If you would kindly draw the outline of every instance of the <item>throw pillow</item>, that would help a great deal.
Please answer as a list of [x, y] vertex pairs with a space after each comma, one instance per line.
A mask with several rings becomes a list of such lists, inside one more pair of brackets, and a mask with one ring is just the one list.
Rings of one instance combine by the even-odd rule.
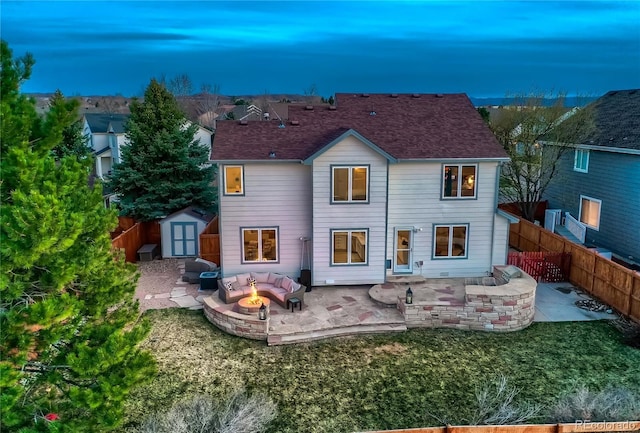
[[284, 277], [282, 281], [281, 287], [288, 291], [291, 291], [292, 284], [295, 282], [290, 278], [288, 277]]
[[234, 290], [234, 289], [233, 285], [231, 281], [227, 281], [225, 284], [225, 288], [229, 290], [230, 291]]
[[280, 278], [280, 275], [275, 273], [269, 273], [267, 281], [267, 283], [272, 284], [277, 287], [276, 283], [275, 285], [277, 279]]
[[253, 277], [249, 277], [247, 281], [248, 281], [248, 285], [252, 285], [256, 284], [256, 279]]
[[255, 272], [251, 272], [251, 277], [254, 278], [257, 283], [268, 283], [269, 274], [268, 272], [260, 273]]
[[249, 284], [248, 281], [249, 277], [250, 279], [250, 274], [248, 273], [244, 274], [240, 274], [236, 275], [236, 278], [238, 282], [241, 286], [245, 286]]
[[273, 284], [275, 288], [281, 288], [282, 286], [282, 284], [283, 278], [281, 277], [277, 278], [276, 278]]
[[290, 293], [294, 293], [296, 291], [300, 289], [301, 285], [295, 282], [294, 281], [291, 287], [290, 292]]

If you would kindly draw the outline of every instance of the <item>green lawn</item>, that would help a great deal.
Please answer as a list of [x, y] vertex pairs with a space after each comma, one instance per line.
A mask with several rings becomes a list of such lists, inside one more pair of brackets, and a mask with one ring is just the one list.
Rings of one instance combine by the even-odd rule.
[[207, 322], [201, 311], [170, 309], [147, 313], [153, 328], [145, 345], [158, 359], [158, 375], [146, 385], [136, 390], [129, 400], [125, 428], [130, 430], [148, 414], [167, 408], [180, 399], [199, 393], [220, 397], [242, 385], [250, 392], [258, 391], [266, 393], [277, 402], [279, 413], [268, 432], [348, 432], [377, 429], [410, 428], [439, 424], [427, 415], [428, 411], [461, 423], [469, 412], [477, 385], [502, 373], [521, 390], [520, 399], [548, 405], [578, 382], [599, 390], [607, 384], [622, 385], [640, 391], [640, 351], [623, 345], [618, 331], [605, 322], [553, 323], [535, 324], [523, 331], [506, 334], [445, 330], [413, 330], [403, 333], [327, 340], [313, 343], [274, 347], [225, 334]]

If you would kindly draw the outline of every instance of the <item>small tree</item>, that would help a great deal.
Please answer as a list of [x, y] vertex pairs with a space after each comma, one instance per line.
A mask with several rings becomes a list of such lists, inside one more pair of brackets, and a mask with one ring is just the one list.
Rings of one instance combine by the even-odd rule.
[[88, 137], [83, 135], [82, 124], [80, 120], [77, 120], [77, 111], [80, 104], [77, 99], [66, 99], [58, 89], [49, 102], [49, 114], [44, 126], [43, 134], [47, 135], [56, 133], [55, 128], [63, 124], [61, 141], [53, 147], [53, 155], [58, 160], [71, 155], [79, 160], [84, 160], [91, 157], [91, 150], [88, 144]]
[[14, 60], [6, 42], [1, 41], [1, 112], [0, 246], [0, 422], [7, 431], [35, 428], [46, 423], [44, 415], [54, 413], [46, 419], [59, 417], [62, 431], [96, 432], [109, 430], [120, 423], [125, 398], [132, 387], [147, 379], [154, 370], [153, 361], [148, 353], [140, 351], [138, 346], [147, 333], [148, 326], [139, 320], [138, 304], [132, 300], [137, 278], [134, 269], [112, 252], [109, 232], [116, 226], [116, 216], [103, 206], [100, 185], [92, 189], [87, 182], [92, 161], [74, 155], [54, 157], [53, 150], [60, 144], [64, 131], [76, 120], [75, 104], [66, 102], [59, 92], [54, 100], [54, 105], [42, 123], [36, 118], [34, 102], [20, 93], [20, 83], [29, 78], [34, 61], [30, 55]]
[[559, 94], [554, 97], [555, 102], [551, 105], [545, 105], [547, 94], [518, 96], [514, 98], [514, 105], [503, 108], [497, 117], [491, 119], [490, 126], [496, 137], [512, 160], [503, 167], [500, 182], [500, 193], [503, 200], [517, 203], [524, 218], [533, 222], [535, 210], [551, 180], [557, 173], [557, 163], [569, 146], [578, 143], [594, 129], [591, 107], [568, 109], [565, 105], [565, 94]]
[[215, 191], [211, 184], [214, 174], [214, 169], [209, 162], [209, 147], [193, 139], [198, 126], [187, 122], [174, 97], [163, 85], [153, 79], [145, 92], [143, 103], [136, 100], [131, 103], [131, 116], [125, 127], [127, 136], [130, 144], [122, 148], [122, 162], [113, 166], [113, 174], [110, 180], [113, 189], [119, 196], [122, 213], [142, 221], [157, 219], [191, 205], [207, 210], [214, 207]]

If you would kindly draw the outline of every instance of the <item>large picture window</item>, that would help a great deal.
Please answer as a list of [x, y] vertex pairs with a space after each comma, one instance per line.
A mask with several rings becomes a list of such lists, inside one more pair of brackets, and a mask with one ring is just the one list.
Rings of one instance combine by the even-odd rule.
[[242, 228], [242, 256], [243, 262], [248, 262], [252, 263], [259, 262], [278, 262], [278, 228]]
[[477, 166], [473, 165], [443, 165], [443, 186], [442, 197], [446, 199], [455, 198], [476, 198], [476, 177]]
[[587, 173], [588, 171], [589, 151], [584, 149], [576, 149], [574, 157], [574, 169], [575, 171]]
[[601, 212], [601, 200], [595, 199], [585, 196], [580, 196], [580, 216], [579, 218], [582, 223], [595, 230], [599, 229], [600, 216]]
[[244, 187], [243, 166], [237, 166], [226, 165], [224, 168], [224, 195], [244, 195]]
[[331, 265], [358, 265], [367, 264], [367, 230], [331, 230], [332, 244], [332, 250]]
[[434, 229], [434, 258], [467, 258], [468, 232], [468, 225], [436, 225]]
[[332, 183], [333, 187], [332, 198], [332, 202], [337, 203], [359, 202], [360, 203], [368, 201], [369, 166], [332, 166]]

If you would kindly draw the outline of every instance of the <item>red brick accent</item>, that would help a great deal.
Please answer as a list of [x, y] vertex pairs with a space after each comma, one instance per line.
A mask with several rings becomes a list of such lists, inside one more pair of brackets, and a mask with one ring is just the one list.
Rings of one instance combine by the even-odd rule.
[[503, 320], [507, 321], [512, 319], [512, 316], [510, 315], [501, 315], [503, 316], [499, 316], [499, 320]]
[[493, 308], [491, 307], [476, 307], [475, 310], [477, 312], [483, 313], [482, 312], [488, 313], [493, 312]]
[[526, 303], [528, 304], [523, 304], [521, 308], [522, 309], [526, 309], [531, 308], [532, 304], [530, 303]]
[[460, 319], [456, 319], [458, 318], [454, 319], [443, 319], [442, 322], [444, 324], [458, 324], [460, 323]]
[[433, 310], [433, 306], [423, 306], [423, 310], [428, 311], [429, 311]]
[[491, 324], [498, 325], [506, 325], [506, 321], [504, 320], [493, 320], [492, 319]]
[[515, 306], [517, 305], [517, 301], [515, 300], [511, 300], [507, 301], [504, 301], [503, 304], [505, 306]]

